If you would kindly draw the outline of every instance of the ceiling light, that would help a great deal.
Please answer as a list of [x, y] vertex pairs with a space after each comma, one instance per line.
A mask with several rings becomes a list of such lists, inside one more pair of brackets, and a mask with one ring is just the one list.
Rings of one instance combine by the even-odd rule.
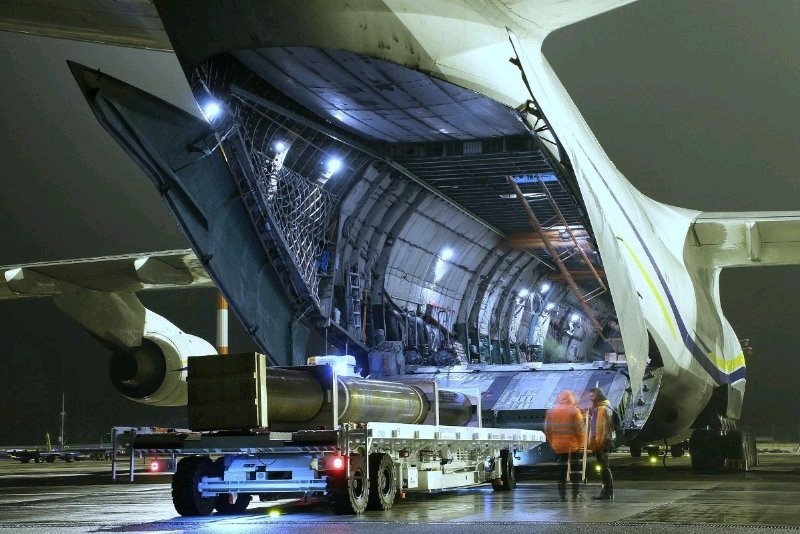
[[342, 166], [342, 162], [339, 158], [333, 157], [328, 160], [326, 174], [329, 178], [331, 176], [340, 170]]
[[543, 293], [547, 292], [550, 288], [550, 284], [546, 282], [541, 285], [540, 290]]
[[[523, 197], [535, 199], [543, 198], [546, 196], [544, 193], [530, 192], [528, 193], [522, 193]], [[517, 198], [517, 195], [513, 193], [507, 194], [499, 194], [499, 198], [504, 199], [513, 199]]]
[[203, 115], [208, 122], [214, 121], [222, 112], [222, 108], [219, 102], [212, 100], [210, 100], [203, 105], [201, 109]]

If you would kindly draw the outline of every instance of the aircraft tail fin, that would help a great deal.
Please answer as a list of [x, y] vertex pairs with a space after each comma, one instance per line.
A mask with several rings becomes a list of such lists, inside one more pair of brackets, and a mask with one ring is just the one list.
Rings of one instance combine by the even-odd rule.
[[788, 265], [800, 264], [800, 210], [791, 212], [704, 212], [699, 215], [692, 226], [695, 244], [710, 266], [719, 267], [730, 267]]

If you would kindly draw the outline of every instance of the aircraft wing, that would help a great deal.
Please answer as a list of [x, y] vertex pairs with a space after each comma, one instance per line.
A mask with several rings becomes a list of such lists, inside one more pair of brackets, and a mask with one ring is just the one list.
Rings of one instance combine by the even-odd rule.
[[696, 244], [709, 264], [716, 267], [731, 267], [800, 264], [800, 212], [740, 212], [730, 213], [704, 212], [693, 222], [693, 232]]
[[17, 0], [0, 0], [0, 30], [17, 32], [56, 38], [78, 40], [106, 44], [165, 51], [173, 50], [154, 5], [148, 0], [28, 0], [21, 2]]
[[203, 266], [191, 249], [180, 250], [36, 263], [0, 267], [3, 276], [0, 280], [0, 300], [17, 298], [54, 296], [59, 294], [66, 288], [72, 286], [107, 292], [133, 292], [141, 290], [198, 287], [215, 287]]
[[[172, 51], [172, 47], [155, 6], [151, 0], [29, 0], [22, 2], [15, 0], [0, 0], [0, 30], [58, 38], [164, 51]], [[560, 28], [630, 3], [636, 0], [495, 0], [519, 17], [535, 24], [546, 34]], [[374, 4], [404, 10], [406, 2], [386, 0]], [[313, 10], [313, 4], [301, 6], [303, 10]], [[347, 2], [341, 1], [342, 9], [348, 9]], [[327, 3], [333, 0], [319, 0]]]
[[637, 0], [500, 0], [499, 3], [503, 4], [512, 12], [518, 16], [538, 26], [544, 34], [548, 34], [558, 29], [598, 15], [633, 2]]

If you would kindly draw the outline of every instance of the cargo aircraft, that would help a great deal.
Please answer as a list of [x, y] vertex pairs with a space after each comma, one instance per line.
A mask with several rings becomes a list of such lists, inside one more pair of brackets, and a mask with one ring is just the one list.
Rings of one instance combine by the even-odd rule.
[[696, 468], [721, 467], [728, 458], [753, 463], [752, 444], [736, 426], [746, 389], [745, 352], [719, 304], [719, 274], [724, 267], [800, 264], [800, 212], [709, 213], [665, 205], [640, 193], [610, 161], [541, 51], [544, 39], [554, 30], [630, 3], [626, 0], [539, 0], [449, 1], [394, 0], [240, 1], [227, 6], [211, 0], [153, 2], [95, 2], [102, 10], [4, 9], [4, 29], [176, 52], [203, 116], [182, 110], [85, 65], [68, 64], [96, 118], [155, 185], [189, 241], [192, 249], [4, 267], [0, 298], [47, 296], [113, 351], [109, 374], [121, 394], [148, 405], [178, 405], [186, 401], [185, 365], [188, 357], [216, 352], [208, 341], [187, 333], [141, 304], [135, 293], [155, 288], [216, 286], [272, 365], [302, 365], [309, 354], [336, 350], [356, 355], [366, 373], [397, 380], [433, 379], [448, 387], [480, 391], [485, 418], [497, 425], [540, 427], [543, 414], [562, 387], [581, 391], [600, 383], [624, 415], [624, 441], [635, 451], [656, 440], [673, 445], [676, 454], [689, 436]]

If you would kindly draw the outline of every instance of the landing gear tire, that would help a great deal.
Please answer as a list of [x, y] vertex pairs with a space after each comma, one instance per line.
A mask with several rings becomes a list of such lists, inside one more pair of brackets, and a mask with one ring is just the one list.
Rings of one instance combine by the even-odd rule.
[[198, 484], [203, 476], [216, 476], [217, 472], [213, 463], [207, 456], [189, 456], [181, 459], [178, 463], [172, 482], [172, 498], [175, 509], [181, 516], [206, 516], [211, 514], [215, 507], [216, 497], [203, 497], [198, 490]]
[[690, 440], [690, 452], [693, 471], [710, 471], [719, 470], [724, 467], [726, 453], [722, 439], [717, 433], [704, 429], [698, 429], [693, 431]]
[[733, 430], [727, 434], [726, 439], [727, 449], [728, 447], [727, 456], [729, 460], [729, 467], [738, 470], [747, 471], [758, 465], [757, 449], [753, 435], [747, 431]]
[[641, 458], [642, 448], [640, 444], [630, 444], [629, 449], [630, 447], [630, 454], [632, 458]]
[[500, 456], [501, 476], [499, 480], [492, 480], [492, 487], [494, 491], [513, 491], [516, 487], [515, 469], [513, 463], [513, 455], [511, 451], [507, 449], [500, 450]]
[[[244, 513], [253, 498], [250, 494], [236, 494], [235, 500], [231, 503], [231, 494], [221, 494], [214, 498], [214, 507], [219, 515], [238, 515]], [[216, 476], [224, 477], [224, 456], [218, 458], [214, 463]]]
[[369, 489], [364, 455], [350, 455], [348, 474], [332, 474], [327, 477], [327, 495], [333, 514], [360, 514], [366, 510], [369, 497]]
[[683, 443], [677, 443], [679, 444], [674, 444], [670, 446], [670, 451], [671, 457], [675, 458], [679, 458], [683, 456], [684, 454], [684, 447]]
[[393, 462], [391, 458], [388, 454], [378, 453], [369, 455], [369, 493], [368, 497], [367, 510], [389, 510], [393, 505], [397, 491]]
[[756, 446], [755, 438], [753, 434], [749, 432], [744, 432], [744, 448], [746, 457], [748, 460], [747, 466], [747, 470], [753, 467], [757, 467], [759, 465], [757, 445]]

